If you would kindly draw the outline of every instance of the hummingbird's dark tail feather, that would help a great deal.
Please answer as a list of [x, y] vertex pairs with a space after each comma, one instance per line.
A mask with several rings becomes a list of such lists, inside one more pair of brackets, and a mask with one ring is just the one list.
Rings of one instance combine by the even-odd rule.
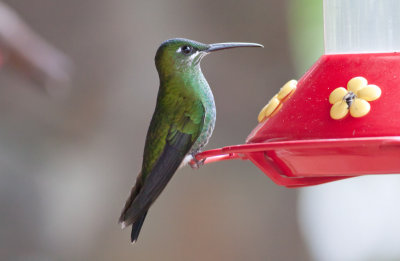
[[126, 216], [129, 209], [142, 188], [142, 173], [139, 173], [138, 177], [137, 178], [135, 186], [132, 189], [129, 197], [122, 211], [119, 221], [120, 224], [121, 222], [122, 228], [123, 228], [132, 224], [131, 237], [131, 241], [133, 245], [137, 240], [140, 232], [148, 211], [147, 211], [139, 218], [135, 221], [134, 222], [127, 220]]
[[132, 244], [136, 242], [138, 238], [140, 232], [144, 221], [148, 212], [146, 211], [139, 219], [132, 224], [131, 236], [131, 240]]
[[128, 211], [132, 204], [135, 198], [136, 198], [140, 191], [142, 187], [143, 182], [142, 181], [142, 173], [140, 172], [136, 180], [136, 183], [134, 187], [133, 187], [129, 196], [121, 213], [121, 215], [119, 219], [119, 223], [122, 225], [122, 229], [123, 228], [132, 224], [132, 221], [129, 223], [126, 222], [127, 220], [126, 216]]
[[179, 166], [192, 145], [191, 139], [191, 135], [176, 131], [174, 136], [169, 140], [167, 142], [161, 155], [152, 169], [146, 176], [145, 181], [143, 181], [142, 172], [138, 177], [135, 185], [132, 189], [130, 196], [127, 201], [123, 210], [119, 221], [123, 228], [132, 224], [133, 225], [132, 229], [131, 238], [133, 242], [137, 239], [139, 233], [147, 212], [150, 207], [166, 186]]

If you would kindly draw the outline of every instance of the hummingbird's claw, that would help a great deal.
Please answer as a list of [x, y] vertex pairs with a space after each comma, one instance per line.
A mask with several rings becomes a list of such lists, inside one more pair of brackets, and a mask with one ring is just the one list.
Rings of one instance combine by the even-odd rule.
[[190, 167], [194, 169], [196, 169], [200, 168], [200, 166], [204, 165], [205, 159], [199, 160], [196, 159], [195, 155], [192, 155], [192, 159], [189, 163]]

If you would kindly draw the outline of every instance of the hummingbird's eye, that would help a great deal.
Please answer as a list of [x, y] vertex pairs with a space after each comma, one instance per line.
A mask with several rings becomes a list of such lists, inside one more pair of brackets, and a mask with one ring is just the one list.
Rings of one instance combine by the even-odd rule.
[[181, 52], [186, 55], [188, 55], [192, 53], [193, 51], [193, 47], [189, 46], [182, 46], [181, 48]]

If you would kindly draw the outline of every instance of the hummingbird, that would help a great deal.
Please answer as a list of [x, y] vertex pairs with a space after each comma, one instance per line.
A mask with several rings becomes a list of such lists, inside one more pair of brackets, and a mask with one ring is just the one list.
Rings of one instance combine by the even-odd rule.
[[189, 163], [193, 168], [197, 168], [203, 163], [196, 160], [195, 155], [201, 151], [207, 143], [214, 129], [216, 116], [216, 109], [213, 94], [200, 68], [200, 63], [203, 57], [215, 51], [239, 47], [264, 47], [255, 43], [238, 43], [234, 42], [207, 44], [181, 38], [175, 38], [164, 41], [159, 47], [155, 56], [155, 63], [159, 76], [160, 82], [156, 105], [147, 134], [143, 156], [142, 168], [130, 193], [119, 219], [122, 228], [132, 225], [131, 236], [131, 242], [135, 243], [139, 235], [142, 226], [151, 205], [156, 200], [179, 167]]

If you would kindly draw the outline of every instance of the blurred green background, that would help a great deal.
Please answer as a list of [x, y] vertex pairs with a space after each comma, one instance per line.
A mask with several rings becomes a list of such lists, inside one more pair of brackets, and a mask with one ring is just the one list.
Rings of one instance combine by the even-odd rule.
[[278, 187], [250, 162], [234, 161], [207, 165], [198, 170], [187, 168], [179, 170], [162, 195], [151, 208], [138, 242], [134, 247], [129, 242], [129, 229], [122, 231], [117, 223], [118, 216], [139, 170], [146, 131], [154, 108], [158, 87], [158, 79], [153, 60], [156, 49], [163, 40], [175, 37], [183, 37], [205, 42], [245, 41], [262, 43], [265, 49], [235, 49], [207, 56], [202, 63], [203, 71], [213, 90], [217, 107], [217, 125], [207, 149], [242, 143], [256, 124], [258, 112], [286, 81], [300, 77], [322, 53], [322, 1], [284, 1], [280, 0], [260, 1], [128, 0], [73, 0], [65, 1], [43, 0], [6, 0], [5, 2], [18, 13], [32, 29], [67, 55], [73, 64], [72, 81], [66, 86], [47, 83], [48, 96], [41, 86], [25, 77], [11, 66], [5, 65], [0, 73], [0, 180], [0, 260], [302, 260], [310, 260], [309, 255], [298, 228], [296, 213], [296, 190]]

